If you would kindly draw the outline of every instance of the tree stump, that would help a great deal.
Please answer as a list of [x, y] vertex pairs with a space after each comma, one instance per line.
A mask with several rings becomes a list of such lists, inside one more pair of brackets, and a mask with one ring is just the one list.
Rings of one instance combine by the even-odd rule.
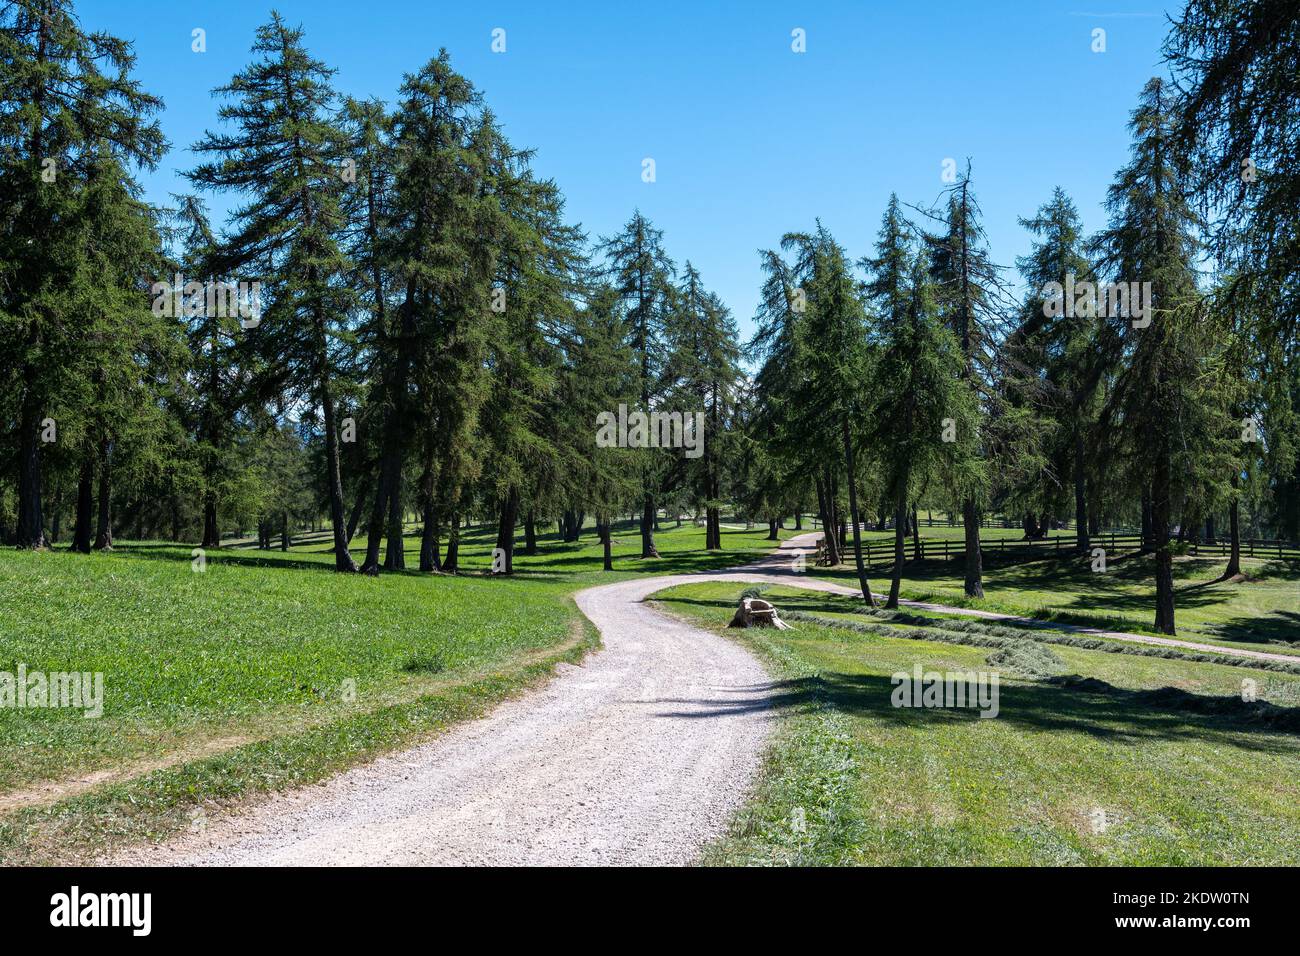
[[773, 627], [777, 629], [791, 629], [789, 625], [780, 619], [776, 608], [769, 602], [756, 598], [743, 598], [728, 627]]

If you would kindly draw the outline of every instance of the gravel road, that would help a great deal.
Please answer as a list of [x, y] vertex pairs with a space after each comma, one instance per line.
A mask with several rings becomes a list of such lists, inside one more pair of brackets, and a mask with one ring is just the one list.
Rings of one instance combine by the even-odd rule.
[[[564, 665], [547, 685], [427, 744], [373, 762], [217, 820], [171, 844], [135, 848], [110, 862], [125, 864], [196, 865], [687, 864], [724, 830], [754, 781], [769, 734], [768, 677], [756, 659], [736, 643], [665, 615], [640, 602], [655, 591], [705, 575], [670, 575], [624, 581], [588, 589], [575, 596], [580, 609], [599, 627], [605, 645], [578, 666]], [[764, 565], [788, 564], [789, 556], [774, 556], [746, 571], [706, 575], [739, 580], [764, 578]]]
[[[838, 593], [858, 593], [852, 588], [791, 573], [793, 553], [814, 547], [816, 533], [791, 538], [773, 555], [739, 570], [641, 578], [590, 588], [575, 595], [579, 607], [599, 628], [605, 645], [578, 666], [563, 664], [546, 686], [423, 745], [342, 773], [326, 782], [272, 798], [246, 811], [226, 816], [172, 843], [134, 848], [108, 862], [116, 864], [203, 865], [686, 864], [724, 831], [755, 779], [770, 730], [769, 681], [757, 659], [734, 642], [670, 617], [642, 603], [647, 596], [672, 585], [705, 579], [779, 583]], [[1061, 628], [1127, 640], [1263, 658], [1284, 656], [1083, 628]], [[1005, 620], [1010, 616], [920, 604], [958, 614]]]

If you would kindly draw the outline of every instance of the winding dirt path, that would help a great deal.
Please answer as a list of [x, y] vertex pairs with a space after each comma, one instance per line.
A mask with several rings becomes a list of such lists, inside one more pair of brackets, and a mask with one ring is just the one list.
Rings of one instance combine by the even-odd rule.
[[[750, 790], [770, 734], [770, 685], [760, 662], [737, 643], [663, 614], [642, 601], [663, 588], [704, 579], [787, 584], [825, 592], [856, 594], [856, 589], [792, 572], [794, 554], [812, 549], [817, 533], [793, 537], [764, 560], [731, 571], [655, 576], [588, 588], [576, 595], [577, 605], [602, 633], [604, 645], [580, 666], [563, 665], [547, 686], [419, 747], [373, 761], [314, 786], [278, 796], [169, 844], [135, 848], [110, 862], [128, 864], [196, 865], [685, 864], [722, 833]], [[1295, 658], [1183, 641], [1060, 626], [1064, 629], [1133, 641], [1271, 659]], [[957, 614], [1024, 622], [1024, 618], [932, 605], [914, 605]]]
[[579, 607], [600, 629], [604, 646], [578, 666], [564, 665], [546, 686], [421, 746], [371, 762], [319, 784], [276, 797], [164, 845], [135, 848], [110, 861], [116, 864], [209, 865], [679, 864], [691, 863], [705, 844], [723, 834], [732, 814], [741, 806], [758, 771], [769, 733], [768, 677], [756, 658], [736, 643], [656, 611], [642, 600], [663, 588], [705, 577], [762, 581], [793, 559], [780, 553], [737, 572], [653, 576], [589, 588], [575, 595]]

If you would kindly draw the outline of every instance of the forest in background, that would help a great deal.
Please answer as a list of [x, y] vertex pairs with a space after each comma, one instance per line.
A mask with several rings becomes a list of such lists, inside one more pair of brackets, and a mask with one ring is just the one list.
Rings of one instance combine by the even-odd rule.
[[[589, 237], [566, 220], [559, 186], [532, 173], [530, 151], [507, 142], [488, 104], [443, 52], [409, 75], [390, 103], [347, 98], [300, 30], [274, 13], [256, 35], [249, 63], [223, 86], [186, 193], [163, 208], [144, 203], [136, 176], [164, 156], [159, 100], [135, 82], [130, 44], [81, 27], [68, 0], [11, 0], [0, 7], [0, 540], [20, 548], [112, 549], [115, 535], [222, 546], [223, 537], [251, 529], [268, 549], [308, 523], [330, 528], [338, 571], [402, 570], [409, 516], [419, 521], [419, 571], [456, 572], [458, 531], [469, 517], [493, 521], [508, 574], [522, 527], [525, 553], [551, 523], [572, 541], [591, 517], [605, 543], [618, 516], [640, 515], [642, 555], [655, 556], [655, 515], [698, 514], [717, 549], [723, 510], [773, 525], [793, 514], [817, 514], [832, 561], [856, 560], [864, 596], [872, 598], [857, 530], [867, 521], [896, 528], [896, 561], [887, 601], [896, 606], [906, 529], [917, 506], [958, 513], [966, 527], [966, 594], [983, 596], [979, 527], [989, 512], [1020, 517], [1029, 538], [1072, 521], [1081, 553], [1103, 527], [1140, 527], [1154, 566], [1157, 630], [1175, 632], [1172, 560], [1198, 537], [1300, 537], [1295, 297], [1300, 283], [1300, 12], [1281, 0], [1190, 0], [1164, 44], [1168, 72], [1135, 92], [1130, 162], [1115, 173], [1102, 232], [1086, 236], [1065, 185], [1020, 219], [1035, 241], [1029, 256], [1003, 264], [986, 243], [972, 162], [953, 172], [941, 203], [926, 207], [891, 198], [873, 250], [846, 250], [811, 216], [759, 253], [765, 276], [754, 341], [743, 344], [728, 308], [638, 211], [615, 236]], [[596, 418], [621, 406], [704, 416], [703, 453], [598, 446]], [[233, 198], [229, 220], [212, 223], [204, 196]], [[1241, 572], [1235, 546], [1224, 576]]]

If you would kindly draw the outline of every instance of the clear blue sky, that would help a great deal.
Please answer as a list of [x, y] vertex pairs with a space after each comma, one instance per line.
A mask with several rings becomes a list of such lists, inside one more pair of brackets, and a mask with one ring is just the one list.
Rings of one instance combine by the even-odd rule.
[[[1076, 201], [1089, 231], [1102, 226], [1105, 188], [1127, 156], [1126, 122], [1143, 82], [1162, 71], [1159, 50], [1174, 3], [1157, 0], [826, 2], [736, 2], [501, 3], [412, 0], [283, 0], [275, 7], [303, 28], [312, 53], [336, 68], [339, 91], [393, 100], [402, 79], [445, 45], [455, 66], [482, 90], [515, 145], [536, 148], [535, 169], [557, 180], [567, 198], [569, 216], [595, 237], [615, 231], [638, 205], [665, 233], [666, 247], [679, 265], [689, 257], [749, 332], [760, 280], [756, 251], [821, 218], [855, 259], [870, 251], [890, 191], [909, 202], [930, 203], [940, 192], [943, 159], [970, 160], [995, 259], [1011, 266], [1029, 244], [1015, 217], [1030, 215], [1060, 183]], [[133, 40], [140, 81], [167, 104], [161, 123], [173, 149], [158, 172], [144, 179], [152, 202], [189, 187], [177, 173], [195, 163], [188, 147], [217, 119], [210, 91], [247, 63], [255, 27], [269, 18], [270, 0], [82, 0], [76, 5], [84, 24]], [[207, 53], [191, 52], [191, 30], [206, 29]], [[791, 52], [791, 30], [806, 30], [807, 53]], [[506, 53], [491, 52], [492, 29], [506, 29]], [[656, 160], [657, 182], [640, 179], [645, 156]], [[1092, 52], [1094, 28], [1106, 30], [1106, 53]]]

